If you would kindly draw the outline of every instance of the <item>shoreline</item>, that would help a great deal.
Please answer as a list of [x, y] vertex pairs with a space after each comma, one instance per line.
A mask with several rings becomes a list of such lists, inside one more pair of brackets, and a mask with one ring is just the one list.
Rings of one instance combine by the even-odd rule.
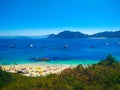
[[73, 65], [65, 64], [67, 65], [62, 64], [54, 65], [50, 64], [52, 65], [48, 64], [50, 65], [45, 64], [47, 65], [43, 65], [29, 64], [20, 64], [18, 65], [1, 65], [2, 70], [7, 72], [16, 73], [23, 74], [21, 75], [28, 76], [36, 77], [39, 76], [46, 76], [47, 75], [56, 73], [57, 74], [62, 73], [60, 72], [69, 68], [73, 68], [78, 65]]
[[73, 68], [80, 64], [84, 67], [87, 67], [88, 65], [92, 65], [98, 62], [99, 61], [93, 61], [89, 60], [89, 61], [82, 60], [82, 61], [71, 60], [68, 62], [69, 61], [64, 61], [48, 62], [38, 62], [22, 63], [17, 64], [19, 63], [17, 63], [5, 65], [0, 65], [1, 66], [3, 71], [14, 73], [18, 73], [23, 75], [26, 76], [30, 76], [34, 77], [45, 76], [47, 75], [56, 73], [57, 74], [61, 73], [62, 71], [67, 69], [69, 68]]

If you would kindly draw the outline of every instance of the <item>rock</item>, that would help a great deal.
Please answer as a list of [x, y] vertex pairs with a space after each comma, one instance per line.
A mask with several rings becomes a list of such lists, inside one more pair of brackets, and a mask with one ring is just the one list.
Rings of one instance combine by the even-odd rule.
[[41, 61], [49, 61], [51, 59], [49, 58], [44, 58], [32, 57], [34, 58], [30, 58], [30, 60], [34, 60]]

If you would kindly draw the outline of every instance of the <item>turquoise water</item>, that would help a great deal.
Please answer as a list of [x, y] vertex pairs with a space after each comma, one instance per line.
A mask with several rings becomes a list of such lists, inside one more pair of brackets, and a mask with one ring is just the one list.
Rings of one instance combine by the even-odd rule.
[[[112, 54], [119, 62], [120, 60], [120, 43], [119, 45], [120, 39], [116, 38], [112, 39], [112, 38], [110, 39], [0, 39], [0, 64], [16, 64], [14, 63], [21, 64], [31, 63], [50, 64], [92, 64], [96, 63], [105, 58], [108, 54]], [[35, 60], [33, 60], [29, 59], [34, 57], [45, 58], [50, 58], [50, 61], [46, 62], [38, 62]], [[68, 45], [68, 48], [64, 48], [65, 43], [66, 44]], [[106, 45], [107, 42], [110, 45]], [[33, 45], [32, 47], [29, 45]]]
[[84, 65], [91, 65], [99, 62], [99, 60], [94, 61], [96, 60], [92, 61], [93, 60], [84, 60], [78, 59], [80, 60], [72, 60], [74, 59], [66, 61], [60, 60], [48, 62], [43, 62], [43, 64], [64, 64], [68, 65], [66, 64], [75, 65], [81, 64]]
[[81, 64], [84, 65], [90, 65], [98, 63], [100, 60], [88, 60], [82, 59], [84, 60], [80, 59], [73, 59], [65, 61], [66, 60], [59, 60], [53, 61], [55, 60], [48, 61], [34, 62], [28, 62], [25, 60], [18, 59], [14, 60], [14, 62], [10, 62], [6, 63], [3, 61], [0, 62], [0, 64], [6, 64], [10, 65], [15, 64], [33, 64], [46, 65], [46, 64], [49, 65], [56, 65], [54, 64], [58, 65], [56, 64], [61, 64], [68, 65], [66, 64], [75, 65]]

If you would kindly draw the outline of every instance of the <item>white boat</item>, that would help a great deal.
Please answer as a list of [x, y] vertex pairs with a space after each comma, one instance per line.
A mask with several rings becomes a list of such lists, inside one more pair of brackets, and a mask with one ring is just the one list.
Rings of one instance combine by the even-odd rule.
[[33, 47], [33, 44], [31, 44], [30, 47]]
[[120, 45], [120, 41], [118, 44]]
[[107, 46], [110, 44], [107, 42], [104, 44]]

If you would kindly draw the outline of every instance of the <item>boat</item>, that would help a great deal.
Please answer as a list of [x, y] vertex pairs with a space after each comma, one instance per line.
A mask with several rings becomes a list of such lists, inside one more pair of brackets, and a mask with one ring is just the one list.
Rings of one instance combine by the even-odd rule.
[[15, 46], [14, 45], [10, 45], [10, 48], [15, 48]]
[[107, 46], [110, 44], [107, 42], [104, 44]]
[[30, 44], [30, 47], [33, 47], [33, 44]]
[[92, 46], [89, 48], [93, 48], [92, 49], [96, 47]]
[[52, 50], [56, 49], [54, 48], [56, 47], [51, 47]]
[[68, 48], [68, 45], [66, 44], [65, 43], [64, 48]]
[[117, 43], [120, 45], [120, 42]]
[[42, 48], [46, 48], [46, 45], [41, 45], [40, 47]]

